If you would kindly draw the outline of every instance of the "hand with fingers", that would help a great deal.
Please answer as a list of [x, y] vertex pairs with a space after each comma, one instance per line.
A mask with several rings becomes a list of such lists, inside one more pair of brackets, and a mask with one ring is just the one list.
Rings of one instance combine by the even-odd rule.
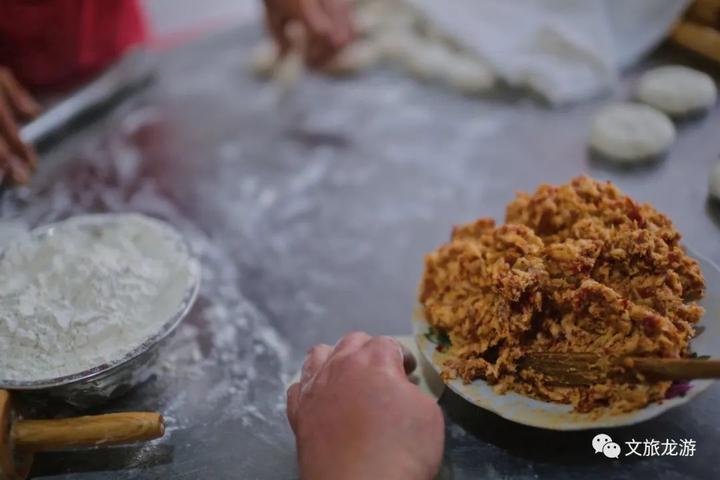
[[305, 36], [304, 54], [307, 65], [312, 68], [320, 68], [332, 60], [339, 51], [352, 42], [354, 34], [351, 20], [349, 7], [346, 0], [265, 0], [267, 26], [277, 44], [282, 57], [293, 47], [293, 40], [290, 35], [289, 28], [292, 24], [298, 24], [303, 27]]
[[17, 119], [29, 119], [35, 117], [40, 112], [40, 107], [27, 92], [17, 81], [9, 69], [0, 67], [0, 177], [9, 179], [18, 184], [24, 184], [30, 181], [31, 172], [36, 168], [36, 156], [32, 147], [24, 144], [19, 135]]
[[287, 415], [296, 438], [301, 478], [309, 480], [338, 479], [430, 480], [437, 474], [442, 460], [444, 437], [444, 422], [442, 412], [435, 401], [423, 393], [407, 379], [401, 345], [390, 337], [371, 337], [363, 333], [351, 333], [342, 338], [334, 347], [320, 344], [312, 348], [305, 361], [300, 382], [292, 385], [288, 390]]

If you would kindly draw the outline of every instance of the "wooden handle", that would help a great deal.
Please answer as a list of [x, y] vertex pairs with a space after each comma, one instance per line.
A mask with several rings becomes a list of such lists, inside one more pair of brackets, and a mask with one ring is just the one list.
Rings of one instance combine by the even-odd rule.
[[625, 361], [628, 367], [633, 368], [646, 375], [655, 377], [665, 380], [686, 380], [708, 378], [720, 378], [720, 360], [676, 359], [640, 358], [630, 358]]
[[112, 445], [147, 441], [164, 436], [164, 421], [161, 415], [157, 413], [128, 412], [102, 415], [52, 420], [20, 420], [15, 423], [12, 430], [13, 441], [17, 449], [38, 452], [77, 447], [90, 447], [102, 445]]
[[[637, 381], [636, 376], [631, 372], [641, 373], [653, 381], [666, 380], [687, 380], [709, 378], [720, 378], [720, 360], [682, 359], [677, 359], [634, 357], [615, 359], [592, 353], [531, 352], [521, 359], [520, 368], [531, 368], [543, 374], [548, 382], [560, 385], [572, 386], [589, 385], [605, 381], [609, 377], [624, 381]], [[627, 370], [623, 372], [612, 371], [611, 366], [617, 362]]]
[[707, 26], [691, 22], [683, 21], [676, 25], [671, 34], [671, 39], [681, 46], [713, 60], [720, 62], [720, 31]]
[[709, 26], [720, 27], [720, 0], [696, 0], [689, 8], [687, 12], [687, 18], [693, 21], [701, 23]]

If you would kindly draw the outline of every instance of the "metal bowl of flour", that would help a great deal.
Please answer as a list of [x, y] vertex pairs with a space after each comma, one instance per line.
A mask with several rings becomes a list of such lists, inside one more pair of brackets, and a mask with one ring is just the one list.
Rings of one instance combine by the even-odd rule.
[[48, 235], [53, 235], [56, 229], [69, 223], [77, 225], [98, 225], [104, 222], [116, 222], [123, 217], [130, 217], [154, 224], [172, 232], [173, 242], [172, 248], [177, 248], [187, 260], [189, 276], [185, 293], [171, 316], [160, 326], [156, 333], [150, 336], [139, 345], [132, 348], [120, 358], [74, 374], [38, 381], [4, 380], [0, 377], [0, 388], [14, 391], [21, 394], [32, 402], [47, 400], [60, 400], [77, 407], [87, 408], [101, 404], [123, 395], [150, 378], [153, 374], [159, 358], [168, 340], [191, 309], [197, 297], [200, 288], [201, 274], [200, 264], [192, 254], [184, 237], [171, 226], [157, 220], [135, 214], [96, 214], [75, 217], [60, 223], [43, 226], [30, 232], [30, 238], [41, 238]]

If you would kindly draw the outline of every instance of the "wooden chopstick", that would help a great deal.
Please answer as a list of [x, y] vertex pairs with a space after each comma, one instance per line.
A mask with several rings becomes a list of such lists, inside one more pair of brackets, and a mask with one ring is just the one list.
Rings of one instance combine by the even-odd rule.
[[626, 358], [623, 362], [624, 366], [636, 370], [645, 375], [650, 376], [664, 380], [685, 380], [709, 378], [720, 378], [720, 360], [686, 359], [644, 358]]
[[626, 382], [638, 382], [644, 378], [655, 381], [664, 380], [687, 380], [705, 378], [720, 378], [720, 360], [651, 358], [637, 357], [614, 358], [591, 353], [530, 352], [520, 362], [520, 369], [531, 369], [541, 374], [548, 383], [572, 386], [587, 385], [602, 382], [610, 378]]

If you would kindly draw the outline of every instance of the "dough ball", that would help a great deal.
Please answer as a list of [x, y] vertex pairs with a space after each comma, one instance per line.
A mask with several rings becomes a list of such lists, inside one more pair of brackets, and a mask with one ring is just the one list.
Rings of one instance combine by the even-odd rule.
[[678, 117], [696, 113], [701, 113], [709, 109], [715, 104], [717, 97], [717, 88], [711, 77], [704, 73], [687, 67], [676, 65], [658, 67], [648, 71], [643, 74], [638, 82], [636, 95], [639, 100], [674, 117]]
[[495, 83], [495, 77], [491, 68], [483, 62], [467, 55], [457, 54], [449, 60], [440, 73], [440, 77], [447, 85], [463, 94], [472, 95], [484, 93], [493, 87]]
[[399, 2], [387, 1], [374, 1], [358, 5], [355, 9], [354, 16], [355, 28], [362, 35], [372, 35], [394, 30], [412, 30], [418, 20], [416, 15], [409, 9]]
[[279, 52], [274, 43], [270, 42], [265, 42], [258, 45], [252, 52], [250, 65], [255, 75], [265, 80], [273, 80], [282, 92], [290, 89], [297, 83], [304, 73], [304, 64], [303, 59], [299, 52], [292, 50], [283, 58], [279, 57]]
[[665, 114], [645, 105], [633, 103], [623, 103], [606, 106], [597, 113], [592, 122], [589, 141], [590, 147], [595, 151], [611, 159], [621, 162], [631, 163], [644, 161], [656, 158], [667, 151], [675, 139], [675, 129], [671, 121]]
[[715, 165], [715, 166], [710, 175], [709, 192], [711, 197], [720, 202], [720, 163]]
[[371, 10], [370, 11], [358, 10], [355, 14], [353, 19], [354, 27], [360, 36], [370, 35], [374, 32], [378, 31], [382, 31], [386, 24], [385, 20], [383, 17], [376, 14]]
[[485, 92], [494, 86], [495, 78], [493, 71], [487, 64], [445, 42], [436, 40], [430, 40], [411, 35], [406, 32], [396, 32], [382, 36], [378, 41], [384, 58], [403, 67], [406, 72], [415, 78], [422, 81], [438, 81], [461, 93], [472, 95]]
[[376, 42], [380, 51], [380, 55], [385, 59], [393, 63], [400, 63], [417, 49], [416, 45], [418, 40], [410, 31], [394, 30], [390, 30], [381, 33], [376, 38]]
[[251, 54], [251, 61], [250, 65], [254, 74], [262, 78], [271, 78], [273, 75], [279, 61], [279, 54], [278, 50], [273, 42], [268, 41], [258, 44], [253, 50]]
[[300, 52], [291, 49], [286, 55], [277, 62], [272, 75], [272, 79], [277, 85], [281, 92], [286, 92], [292, 89], [298, 83], [305, 73], [305, 65], [303, 57]]
[[442, 78], [443, 73], [452, 65], [454, 54], [446, 46], [437, 43], [423, 42], [414, 42], [416, 43], [403, 52], [399, 61], [410, 75], [419, 80], [431, 80]]
[[325, 73], [337, 76], [354, 75], [366, 70], [376, 65], [381, 60], [381, 49], [376, 43], [365, 40], [359, 40], [350, 45], [341, 52], [328, 66], [324, 68]]

